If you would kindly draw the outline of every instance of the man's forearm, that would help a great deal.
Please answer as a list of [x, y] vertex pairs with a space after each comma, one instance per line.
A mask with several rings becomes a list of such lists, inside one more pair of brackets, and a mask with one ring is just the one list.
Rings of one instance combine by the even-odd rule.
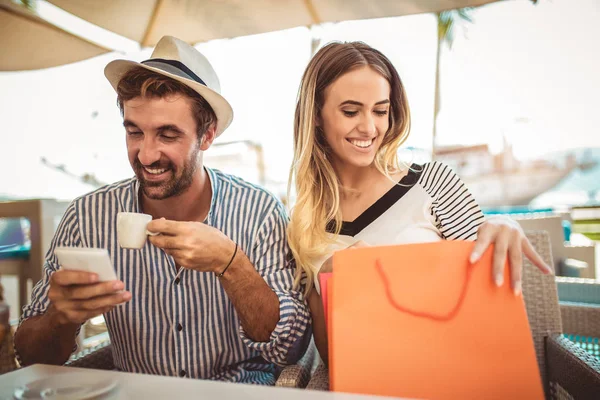
[[259, 274], [243, 252], [238, 248], [238, 252], [232, 264], [223, 276], [219, 278], [228, 296], [232, 302], [240, 318], [243, 327], [247, 335], [253, 340], [259, 342], [268, 342], [271, 334], [279, 321], [279, 298]]
[[61, 365], [65, 363], [69, 358], [73, 350], [78, 325], [74, 324], [69, 324], [65, 325], [58, 322], [57, 314], [52, 305], [51, 305], [44, 315], [32, 317], [23, 322], [15, 334], [14, 342], [22, 364], [27, 365], [38, 363]]

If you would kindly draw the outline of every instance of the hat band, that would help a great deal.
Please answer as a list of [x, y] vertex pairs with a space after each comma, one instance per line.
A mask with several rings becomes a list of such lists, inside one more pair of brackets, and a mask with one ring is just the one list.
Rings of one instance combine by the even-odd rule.
[[207, 86], [205, 82], [186, 66], [179, 61], [175, 60], [159, 59], [151, 59], [140, 62], [142, 64], [160, 69], [164, 71], [180, 77], [192, 80], [205, 86]]

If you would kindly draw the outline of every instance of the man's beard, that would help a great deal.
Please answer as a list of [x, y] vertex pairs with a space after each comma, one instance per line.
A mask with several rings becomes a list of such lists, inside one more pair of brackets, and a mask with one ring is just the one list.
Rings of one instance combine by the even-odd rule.
[[163, 168], [171, 172], [171, 176], [167, 181], [157, 182], [147, 181], [144, 177], [143, 166], [136, 156], [134, 163], [134, 171], [140, 184], [140, 188], [146, 197], [155, 200], [161, 200], [178, 195], [182, 193], [191, 186], [194, 175], [197, 169], [197, 159], [199, 148], [193, 152], [189, 159], [184, 164], [183, 169], [179, 175], [170, 161], [167, 165], [160, 161], [158, 161], [146, 167], [149, 169]]

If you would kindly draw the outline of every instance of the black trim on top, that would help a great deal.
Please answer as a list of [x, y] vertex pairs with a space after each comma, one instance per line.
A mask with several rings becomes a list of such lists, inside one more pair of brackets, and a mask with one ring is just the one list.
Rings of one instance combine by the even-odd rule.
[[183, 73], [189, 78], [205, 86], [207, 86], [203, 80], [184, 64], [177, 60], [173, 60], [165, 59], [153, 58], [155, 59], [149, 59], [141, 62], [141, 64], [152, 66], [156, 66], [151, 64], [166, 64], [171, 66], [179, 70]]
[[[422, 165], [416, 164], [412, 164], [409, 169], [408, 173], [400, 180], [398, 185], [395, 185], [374, 203], [363, 212], [353, 221], [343, 221], [340, 234], [354, 237], [379, 217], [390, 208], [412, 188], [418, 181], [424, 169]], [[330, 221], [327, 225], [326, 230], [330, 233], [334, 233], [334, 222]]]

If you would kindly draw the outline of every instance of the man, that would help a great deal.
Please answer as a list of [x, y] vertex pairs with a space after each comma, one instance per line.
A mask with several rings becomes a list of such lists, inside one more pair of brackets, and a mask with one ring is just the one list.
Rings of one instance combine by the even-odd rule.
[[[117, 59], [107, 65], [104, 73], [116, 91], [126, 131], [128, 158], [137, 177], [110, 185], [77, 199], [68, 207], [47, 254], [44, 277], [34, 288], [31, 304], [26, 307], [14, 342], [22, 364], [41, 363], [63, 364], [75, 348], [75, 338], [81, 324], [90, 318], [104, 314], [112, 342], [115, 367], [125, 371], [268, 384], [274, 384], [277, 366], [294, 363], [302, 356], [310, 336], [310, 317], [300, 287], [294, 287], [294, 267], [287, 257], [289, 253], [285, 233], [287, 218], [281, 203], [264, 190], [240, 179], [203, 166], [202, 155], [231, 122], [233, 114], [230, 104], [220, 95], [219, 81], [207, 59], [192, 47], [174, 37], [164, 37], [157, 45], [150, 59], [141, 63]], [[55, 246], [96, 247], [107, 248], [120, 281], [98, 283], [95, 274], [60, 269], [54, 252]], [[147, 229], [162, 234], [151, 237], [141, 250], [119, 248], [116, 236], [117, 212], [143, 212], [154, 216]]]

